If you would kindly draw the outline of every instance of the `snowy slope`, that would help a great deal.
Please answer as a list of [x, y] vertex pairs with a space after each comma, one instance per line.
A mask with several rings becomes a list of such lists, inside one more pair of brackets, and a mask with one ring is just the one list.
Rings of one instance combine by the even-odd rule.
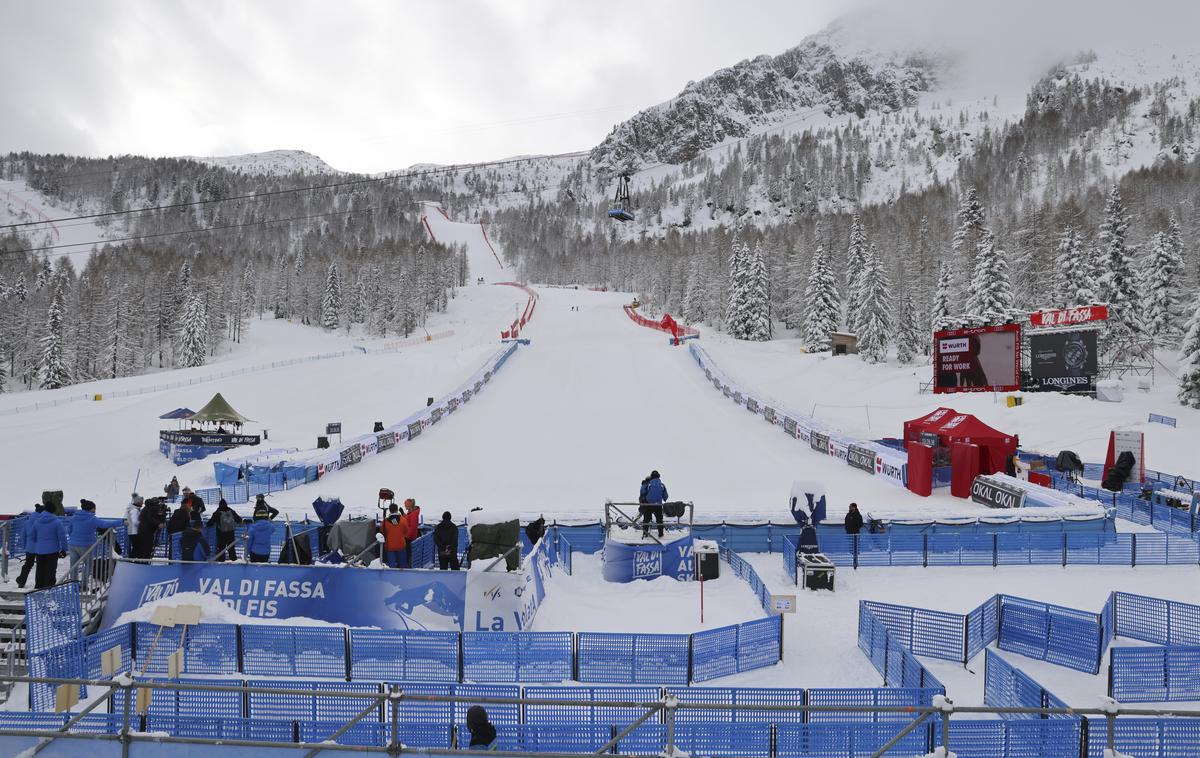
[[465, 246], [467, 251], [470, 281], [474, 281], [481, 278], [487, 283], [511, 280], [513, 277], [503, 264], [502, 254], [495, 241], [490, 238], [483, 222], [469, 223], [452, 220], [438, 202], [424, 202], [422, 206], [422, 218], [428, 231], [437, 243]]
[[110, 230], [92, 221], [55, 221], [62, 219], [90, 213], [92, 209], [63, 207], [53, 202], [46, 196], [31, 187], [23, 179], [0, 181], [0, 226], [33, 222], [45, 222], [18, 230], [29, 238], [35, 247], [53, 247], [63, 245], [81, 245], [77, 247], [46, 251], [52, 260], [64, 255], [68, 257], [77, 271], [81, 271], [91, 252], [90, 247], [83, 245], [100, 244], [107, 237], [120, 237], [119, 229]]
[[317, 156], [302, 150], [273, 150], [239, 155], [202, 157], [190, 156], [183, 156], [183, 158], [247, 174], [270, 176], [293, 174], [320, 174], [324, 175], [345, 173], [330, 166]]

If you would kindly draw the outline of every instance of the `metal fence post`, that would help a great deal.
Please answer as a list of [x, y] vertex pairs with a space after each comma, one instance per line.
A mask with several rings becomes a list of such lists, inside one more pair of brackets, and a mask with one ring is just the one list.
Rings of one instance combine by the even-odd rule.
[[122, 727], [120, 735], [120, 741], [122, 745], [122, 758], [128, 758], [131, 738], [130, 735], [130, 701], [133, 693], [132, 688], [132, 679], [127, 683], [123, 683], [121, 689], [123, 696], [123, 706]]
[[673, 758], [674, 754], [674, 723], [676, 707], [678, 703], [678, 699], [673, 696], [668, 696], [664, 698], [664, 702], [666, 709], [666, 757]]
[[1137, 533], [1131, 533], [1131, 567], [1136, 567], [1137, 563]]

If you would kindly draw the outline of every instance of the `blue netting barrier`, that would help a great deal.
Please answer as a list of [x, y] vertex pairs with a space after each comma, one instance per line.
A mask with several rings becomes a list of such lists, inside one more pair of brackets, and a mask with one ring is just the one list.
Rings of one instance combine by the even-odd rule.
[[742, 672], [754, 669], [775, 666], [781, 659], [782, 616], [775, 615], [767, 618], [738, 624], [737, 649], [738, 671]]
[[25, 594], [26, 648], [30, 655], [47, 651], [82, 639], [82, 615], [79, 584], [72, 582]]
[[798, 550], [797, 538], [790, 536], [785, 536], [783, 539], [784, 546], [781, 555], [785, 572], [790, 578], [793, 584], [798, 584], [797, 567], [797, 561], [796, 557]]
[[1000, 596], [1000, 622], [997, 643], [999, 648], [1089, 673], [1098, 673], [1104, 646], [1100, 614], [1007, 596]]
[[[424, 702], [413, 700], [401, 700], [397, 709], [397, 717], [401, 723], [442, 724], [452, 724], [454, 709], [454, 704], [450, 702]], [[447, 683], [410, 682], [394, 684], [409, 694], [451, 696], [454, 692], [454, 685]]]
[[[611, 725], [567, 722], [563, 723], [529, 724], [495, 724], [497, 736], [493, 749], [504, 751], [593, 753], [610, 741], [615, 734]], [[459, 749], [466, 749], [469, 742], [469, 733], [464, 724], [459, 724]]]
[[450, 632], [350, 629], [350, 666], [352, 678], [379, 681], [457, 681], [459, 677], [458, 633]]
[[577, 636], [577, 679], [582, 682], [636, 683], [645, 682], [688, 683], [688, 635], [668, 635], [579, 632]]
[[[973, 720], [954, 718], [950, 728], [950, 749], [959, 758], [1079, 758], [1081, 741], [1081, 720], [1075, 719]], [[930, 730], [931, 745], [941, 745], [941, 720], [932, 722]]]
[[463, 675], [465, 679], [478, 682], [555, 682], [573, 678], [573, 655], [572, 632], [464, 632], [462, 636], [463, 652]]
[[[882, 746], [895, 736], [898, 729], [892, 724], [850, 723], [811, 723], [807, 724], [782, 724], [776, 727], [776, 746], [775, 755], [781, 758], [869, 758]], [[907, 756], [924, 755], [930, 751], [928, 729], [919, 728], [904, 737], [901, 741], [888, 755]], [[957, 753], [957, 745], [952, 745], [952, 750]], [[996, 758], [996, 753], [988, 758]]]
[[[495, 685], [459, 684], [452, 687], [453, 695], [461, 697], [486, 698], [521, 698], [521, 687], [517, 685]], [[508, 705], [500, 704], [487, 704], [486, 708], [490, 722], [494, 724], [521, 724], [521, 706], [517, 704]], [[455, 702], [453, 706], [453, 718], [455, 723], [465, 723], [467, 712], [473, 703], [467, 702]]]
[[[691, 755], [766, 758], [772, 755], [773, 728], [770, 724], [749, 722], [741, 723], [695, 721], [675, 724], [674, 743], [676, 748]], [[666, 747], [666, 724], [642, 724], [617, 744], [620, 752], [647, 754], [661, 753]]]
[[211, 739], [261, 740], [272, 742], [294, 742], [294, 722], [290, 721], [258, 719], [202, 717], [191, 717], [183, 718], [171, 715], [150, 713], [146, 720], [147, 731], [166, 733], [177, 737]]
[[997, 639], [999, 619], [999, 596], [995, 595], [967, 614], [966, 621], [966, 661], [968, 661]]
[[1200, 647], [1115, 647], [1110, 650], [1110, 678], [1109, 694], [1117, 700], [1127, 702], [1189, 701], [1200, 700]]
[[[391, 736], [391, 725], [364, 720], [350, 727], [346, 732], [335, 738], [331, 736], [344, 727], [346, 721], [301, 721], [298, 725], [301, 742], [316, 743], [325, 742], [331, 740], [337, 744], [346, 745], [382, 747], [389, 743]], [[451, 746], [450, 726], [416, 725], [400, 723], [401, 743], [409, 746], [433, 748], [447, 748]]]
[[692, 681], [701, 682], [737, 673], [738, 669], [738, 626], [730, 626], [694, 633], [692, 637]]
[[[1023, 707], [1030, 708], [1053, 707], [1065, 707], [1062, 701], [1022, 671], [1012, 666], [999, 655], [988, 649], [985, 653], [984, 694], [984, 704], [997, 707]], [[1014, 719], [1041, 718], [1040, 714], [1000, 714], [1003, 719]], [[1047, 717], [1052, 719], [1065, 718], [1078, 718], [1065, 715], [1055, 715]]]
[[914, 654], [960, 662], [966, 662], [964, 643], [966, 635], [966, 616], [912, 607], [865, 601], [877, 620], [884, 624], [899, 643]]
[[343, 628], [325, 627], [295, 627], [256, 625], [242, 625], [241, 632], [243, 673], [254, 675], [267, 675], [338, 678], [346, 677], [346, 632]]
[[1114, 597], [1113, 626], [1115, 635], [1163, 645], [1180, 646], [1200, 646], [1200, 606], [1176, 601], [1172, 601], [1120, 592], [1115, 592]]
[[[175, 715], [185, 718], [216, 717], [238, 719], [244, 715], [244, 692], [234, 692], [192, 690], [178, 690], [172, 699], [175, 706]], [[242, 680], [203, 679], [182, 679], [178, 682], [185, 684], [199, 684], [243, 687]], [[155, 692], [154, 697], [158, 697], [161, 692]]]
[[[67, 642], [37, 653], [28, 653], [28, 662], [29, 676], [37, 678], [86, 678], [86, 656], [84, 643], [81, 639], [71, 642]], [[29, 698], [30, 710], [39, 711], [53, 710], [55, 706], [55, 697], [56, 685], [29, 683]], [[80, 686], [80, 699], [87, 698], [87, 686]]]
[[[564, 723], [587, 724], [628, 724], [642, 716], [648, 708], [636, 707], [611, 707], [584, 705], [578, 706], [525, 704], [525, 724], [557, 724]], [[660, 688], [647, 686], [601, 686], [589, 687], [567, 686], [533, 686], [524, 688], [525, 699], [538, 699], [580, 701], [610, 701], [651, 704], [659, 700]]]
[[[249, 692], [246, 697], [247, 717], [254, 719], [293, 721], [348, 721], [370, 705], [380, 691], [379, 683], [353, 682], [254, 680], [248, 682], [250, 687], [333, 692], [361, 692], [363, 697], [343, 696], [326, 696], [318, 697], [314, 694], [291, 695]], [[381, 719], [381, 714], [368, 715], [367, 719], [377, 721]]]
[[942, 683], [918, 661], [912, 653], [893, 635], [884, 622], [877, 617], [868, 601], [860, 601], [859, 611], [858, 646], [884, 678], [887, 687], [944, 689]]
[[412, 568], [429, 568], [436, 567], [437, 563], [436, 556], [436, 550], [433, 541], [433, 534], [430, 532], [410, 543], [409, 548], [411, 552]]
[[[923, 688], [890, 688], [811, 688], [807, 690], [807, 701], [808, 705], [833, 706], [925, 706], [931, 705], [933, 696], [941, 693], [941, 689]], [[893, 712], [838, 711], [812, 711], [807, 714], [807, 723], [852, 723], [907, 722], [913, 718], [910, 714]], [[787, 718], [779, 721], [802, 721], [804, 718]], [[796, 712], [795, 716], [803, 716], [803, 712]]]
[[[1116, 719], [1114, 727], [1115, 747], [1118, 753], [1139, 758], [1194, 758], [1200, 754], [1200, 718], [1179, 718], [1163, 719], [1126, 717]], [[1087, 758], [1104, 758], [1107, 741], [1107, 726], [1104, 720], [1092, 717], [1089, 721]]]
[[770, 598], [770, 592], [751, 564], [744, 559], [736, 552], [727, 548], [722, 548], [721, 552], [722, 556], [729, 564], [737, 576], [748, 583], [758, 599], [763, 610], [768, 614], [772, 613]]
[[121, 663], [119, 671], [126, 672], [131, 671], [132, 663], [133, 647], [132, 626], [128, 624], [122, 624], [89, 636], [84, 639], [85, 651], [87, 659], [86, 667], [87, 677], [93, 679], [99, 679], [104, 677], [101, 661], [101, 655], [116, 646], [121, 646]]

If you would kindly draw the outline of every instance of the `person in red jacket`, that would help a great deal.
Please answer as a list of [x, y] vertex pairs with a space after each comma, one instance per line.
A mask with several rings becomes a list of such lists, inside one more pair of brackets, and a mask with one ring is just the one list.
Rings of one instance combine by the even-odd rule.
[[408, 521], [405, 515], [399, 513], [397, 504], [390, 504], [388, 516], [383, 520], [381, 527], [383, 538], [383, 563], [392, 568], [400, 568], [403, 556], [408, 552], [407, 547], [409, 536], [409, 530]]
[[[413, 498], [409, 498], [405, 500], [404, 505], [406, 510], [404, 516], [408, 525], [408, 539], [410, 543], [416, 540], [420, 535], [420, 509]], [[412, 568], [412, 552], [411, 547], [405, 551], [405, 563], [408, 568]]]

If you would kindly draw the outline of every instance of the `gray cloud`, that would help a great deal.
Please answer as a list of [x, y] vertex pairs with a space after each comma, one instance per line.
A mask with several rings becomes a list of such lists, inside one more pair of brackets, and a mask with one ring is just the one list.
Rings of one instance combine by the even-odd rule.
[[734, 5], [716, 0], [610, 0], [602, 4], [536, 0], [458, 0], [442, 2], [234, 0], [58, 0], [54, 2], [11, 2], [0, 5], [0, 59], [7, 73], [4, 120], [0, 120], [0, 149], [89, 154], [209, 155], [289, 148], [310, 150], [340, 169], [377, 172], [421, 161], [464, 162], [527, 153], [583, 149], [595, 145], [617, 121], [677, 93], [685, 83], [746, 57], [788, 49], [858, 2], [772, 0]]

